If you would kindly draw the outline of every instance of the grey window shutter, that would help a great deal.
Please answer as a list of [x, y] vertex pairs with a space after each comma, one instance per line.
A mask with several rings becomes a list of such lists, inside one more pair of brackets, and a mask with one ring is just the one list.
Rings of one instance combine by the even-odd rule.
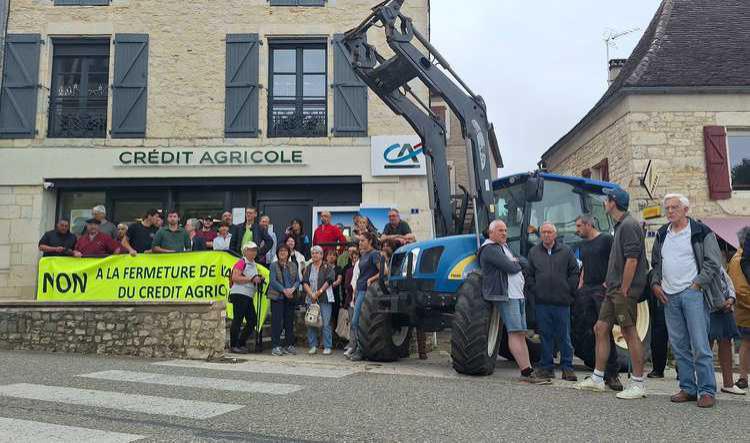
[[334, 100], [334, 117], [333, 130], [334, 136], [343, 137], [356, 137], [367, 136], [368, 126], [368, 89], [366, 85], [355, 73], [348, 58], [346, 49], [343, 44], [343, 34], [335, 34], [333, 40], [334, 66], [333, 86]]
[[39, 34], [8, 34], [6, 39], [2, 85], [2, 90], [0, 96], [0, 138], [34, 138], [36, 131], [36, 118], [39, 82], [39, 63], [41, 38]]
[[115, 60], [112, 99], [112, 120], [111, 137], [116, 138], [144, 138], [146, 131], [148, 67], [148, 34], [115, 34]]
[[297, 0], [270, 0], [270, 6], [295, 6], [299, 5]]
[[231, 138], [252, 137], [258, 137], [259, 103], [259, 34], [228, 34], [226, 38], [225, 107], [225, 137]]
[[299, 6], [324, 6], [325, 4], [325, 0], [299, 0], [298, 3]]

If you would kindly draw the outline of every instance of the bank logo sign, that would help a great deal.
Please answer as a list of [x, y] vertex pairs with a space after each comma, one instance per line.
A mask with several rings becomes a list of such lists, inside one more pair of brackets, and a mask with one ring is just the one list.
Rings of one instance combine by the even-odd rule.
[[424, 152], [424, 148], [418, 136], [412, 135], [408, 136], [372, 136], [371, 138], [372, 176], [391, 176], [426, 175], [426, 161]]

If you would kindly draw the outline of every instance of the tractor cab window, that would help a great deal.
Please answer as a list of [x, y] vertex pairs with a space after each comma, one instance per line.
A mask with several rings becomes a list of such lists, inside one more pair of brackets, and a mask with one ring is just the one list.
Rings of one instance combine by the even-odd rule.
[[516, 254], [520, 254], [520, 250], [521, 230], [523, 219], [525, 203], [524, 185], [516, 185], [501, 189], [495, 192], [496, 197], [495, 218], [503, 220], [506, 224], [508, 228], [508, 245]]
[[556, 226], [558, 240], [572, 247], [581, 240], [576, 234], [575, 221], [577, 217], [583, 213], [581, 193], [569, 184], [549, 180], [545, 181], [543, 200], [531, 203], [528, 232], [530, 243], [535, 245], [540, 243], [539, 228], [544, 222], [550, 222]]
[[607, 214], [604, 205], [605, 198], [603, 196], [592, 194], [586, 194], [585, 198], [586, 200], [586, 205], [594, 219], [594, 225], [598, 231], [605, 233], [613, 234], [614, 227], [611, 219]]

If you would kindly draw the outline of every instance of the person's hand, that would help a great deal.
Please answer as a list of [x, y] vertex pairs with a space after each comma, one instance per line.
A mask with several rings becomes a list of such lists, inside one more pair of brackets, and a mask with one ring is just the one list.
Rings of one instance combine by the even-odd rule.
[[662, 304], [667, 304], [668, 300], [665, 293], [663, 291], [662, 287], [659, 285], [654, 285], [652, 288], [653, 293]]
[[701, 287], [697, 283], [693, 283], [690, 287], [690, 289], [692, 289], [696, 291], [701, 291]]
[[628, 287], [621, 287], [621, 290], [625, 298], [627, 298], [629, 295], [630, 288]]
[[253, 284], [257, 284], [256, 285], [261, 283], [262, 279], [259, 275], [255, 275], [251, 280]]
[[129, 255], [132, 257], [135, 257], [137, 255], [137, 251], [133, 249], [129, 251]]
[[735, 303], [735, 299], [731, 298], [728, 298], [724, 303], [722, 308], [724, 312], [732, 312]]
[[73, 254], [76, 257], [80, 257], [78, 258], [82, 257], [83, 254], [79, 251], [74, 251]]
[[58, 253], [63, 253], [65, 251], [65, 247], [61, 246], [59, 246], [54, 248], [54, 251]]

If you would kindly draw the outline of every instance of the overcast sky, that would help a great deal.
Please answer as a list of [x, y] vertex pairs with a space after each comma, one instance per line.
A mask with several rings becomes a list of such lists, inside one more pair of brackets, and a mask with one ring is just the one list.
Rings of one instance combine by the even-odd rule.
[[610, 50], [610, 58], [627, 58], [649, 23], [659, 4], [660, 0], [535, 0], [432, 0], [432, 42], [476, 93], [482, 95], [486, 101], [491, 121], [495, 124], [505, 165], [502, 175], [534, 169], [542, 153], [574, 126], [601, 96], [607, 87], [604, 35], [612, 30], [616, 32], [638, 27], [639, 31], [615, 40], [617, 47]]

